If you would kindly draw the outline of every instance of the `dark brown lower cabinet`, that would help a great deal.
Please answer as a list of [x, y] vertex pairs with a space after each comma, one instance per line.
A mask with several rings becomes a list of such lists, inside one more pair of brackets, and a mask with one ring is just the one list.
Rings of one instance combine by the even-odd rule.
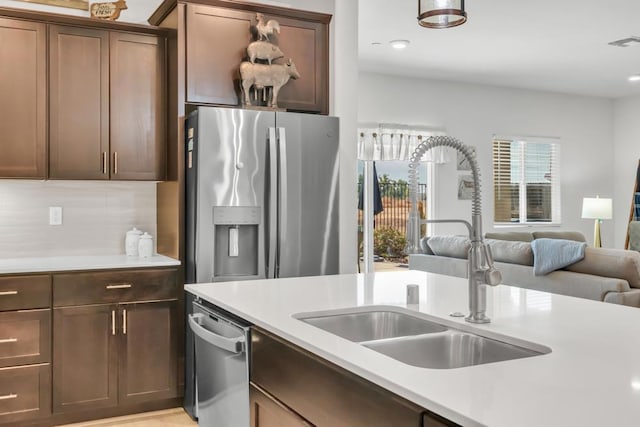
[[14, 422], [18, 425], [27, 420], [44, 417], [50, 414], [51, 378], [50, 364], [46, 364], [22, 366], [0, 369], [0, 424]]
[[121, 335], [119, 358], [119, 402], [123, 404], [136, 403], [175, 397], [177, 392], [177, 347], [175, 343], [176, 331], [177, 301], [152, 302], [121, 304], [119, 310], [123, 323], [126, 327]]
[[118, 357], [116, 321], [117, 306], [113, 304], [54, 308], [53, 373], [53, 412], [61, 412], [108, 407], [118, 405], [118, 378], [117, 365]]
[[161, 301], [121, 304], [104, 304], [54, 308], [53, 394], [53, 412], [62, 412], [95, 409], [171, 398], [177, 396], [177, 348], [175, 344], [177, 301]]
[[250, 424], [251, 427], [314, 427], [309, 423], [297, 414], [254, 384], [250, 384], [250, 403], [251, 407]]
[[[251, 363], [251, 382], [262, 391], [263, 396], [256, 394], [256, 390], [252, 390], [251, 404], [252, 418], [257, 410], [257, 422], [252, 421], [252, 427], [290, 426], [305, 426], [310, 424], [288, 424], [292, 414], [296, 414], [301, 422], [306, 422], [318, 427], [417, 427], [456, 426], [456, 424], [438, 416], [352, 373], [261, 329], [253, 327], [252, 332]], [[259, 420], [261, 411], [264, 415], [263, 422]]]

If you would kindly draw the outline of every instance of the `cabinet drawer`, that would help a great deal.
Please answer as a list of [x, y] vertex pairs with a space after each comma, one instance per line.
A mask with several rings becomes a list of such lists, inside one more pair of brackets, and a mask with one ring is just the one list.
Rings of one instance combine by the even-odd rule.
[[177, 286], [176, 277], [177, 273], [175, 269], [145, 269], [145, 270], [58, 274], [53, 275], [53, 304], [57, 307], [61, 306], [124, 302], [152, 300], [172, 299], [176, 297]]
[[51, 385], [50, 378], [50, 364], [11, 368], [0, 368], [0, 423], [20, 421], [47, 416], [50, 412], [50, 389]]
[[35, 310], [0, 313], [0, 367], [49, 362], [50, 358], [50, 326], [51, 312], [49, 308], [42, 310]]
[[33, 276], [10, 276], [0, 277], [0, 311], [40, 308], [49, 308], [51, 299], [51, 281], [49, 275], [35, 275]]

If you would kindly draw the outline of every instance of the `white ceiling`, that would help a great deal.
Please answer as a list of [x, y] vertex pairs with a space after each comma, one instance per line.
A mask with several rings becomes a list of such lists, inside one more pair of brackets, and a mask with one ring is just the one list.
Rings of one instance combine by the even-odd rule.
[[[416, 21], [418, 0], [359, 0], [359, 57], [361, 69], [383, 73], [569, 93], [616, 98], [640, 94], [640, 85], [627, 82], [627, 76], [640, 73], [640, 43], [625, 48], [609, 46], [608, 42], [632, 36], [640, 36], [640, 0], [467, 0], [468, 22], [459, 27], [439, 30], [421, 28]], [[405, 49], [397, 52], [387, 43], [394, 39], [408, 39], [412, 43]], [[380, 46], [373, 46], [372, 42], [381, 42]]]

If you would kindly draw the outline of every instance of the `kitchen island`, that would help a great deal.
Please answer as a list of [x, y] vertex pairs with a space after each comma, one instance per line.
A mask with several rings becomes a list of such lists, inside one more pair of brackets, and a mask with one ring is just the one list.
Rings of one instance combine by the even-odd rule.
[[[252, 323], [258, 327], [401, 397], [458, 424], [469, 426], [637, 426], [640, 422], [640, 334], [640, 310], [632, 308], [501, 285], [487, 290], [487, 313], [493, 323], [482, 325], [470, 325], [462, 319], [449, 316], [453, 312], [467, 312], [467, 282], [463, 279], [415, 271], [366, 275], [345, 275], [192, 285], [185, 285], [186, 290], [207, 301]], [[502, 339], [512, 343], [551, 348], [550, 354], [454, 369], [427, 369], [409, 365], [301, 321], [292, 316], [302, 313], [367, 306], [391, 306], [415, 311], [416, 315], [439, 319], [442, 323], [491, 338]], [[406, 284], [419, 284], [419, 304], [407, 307], [406, 300]]]

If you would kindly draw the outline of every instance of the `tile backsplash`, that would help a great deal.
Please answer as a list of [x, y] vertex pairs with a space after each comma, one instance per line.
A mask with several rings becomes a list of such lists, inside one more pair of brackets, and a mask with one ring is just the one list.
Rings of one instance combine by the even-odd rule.
[[[156, 182], [46, 181], [0, 180], [0, 258], [13, 258], [47, 256], [90, 255], [107, 255], [124, 254], [125, 232], [134, 226], [148, 232], [156, 239]], [[49, 207], [62, 207], [62, 225], [49, 225]]]

